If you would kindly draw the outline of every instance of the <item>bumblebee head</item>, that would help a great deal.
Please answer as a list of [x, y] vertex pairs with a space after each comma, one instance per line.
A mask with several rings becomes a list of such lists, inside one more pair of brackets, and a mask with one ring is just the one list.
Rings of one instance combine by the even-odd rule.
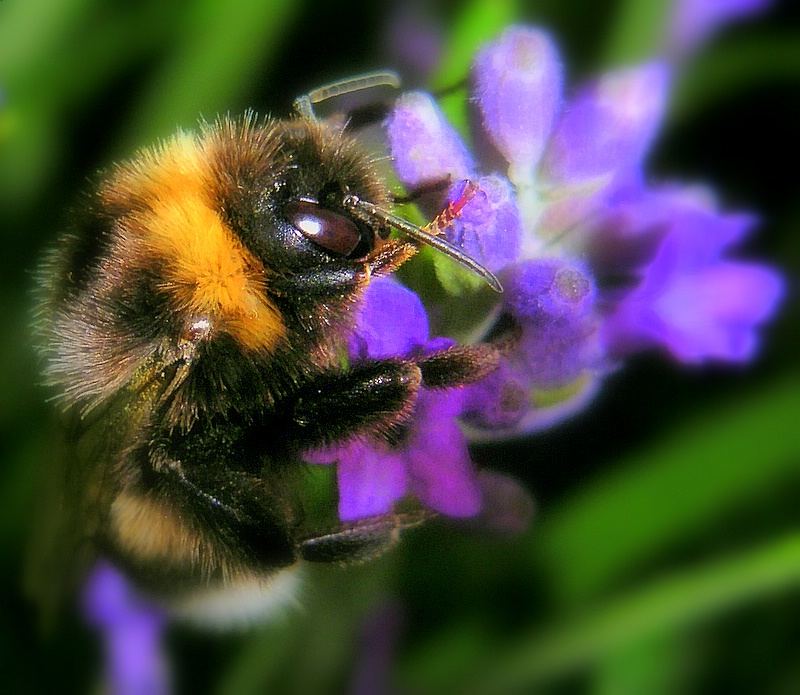
[[224, 224], [261, 267], [263, 292], [284, 318], [290, 331], [311, 335], [330, 328], [342, 311], [358, 298], [372, 275], [390, 272], [416, 252], [412, 244], [387, 241], [389, 227], [377, 220], [357, 215], [347, 203], [355, 198], [367, 200], [381, 209], [389, 206], [389, 193], [383, 180], [377, 175], [369, 158], [353, 141], [322, 123], [302, 118], [260, 127], [226, 122], [212, 133], [219, 147], [210, 186]]

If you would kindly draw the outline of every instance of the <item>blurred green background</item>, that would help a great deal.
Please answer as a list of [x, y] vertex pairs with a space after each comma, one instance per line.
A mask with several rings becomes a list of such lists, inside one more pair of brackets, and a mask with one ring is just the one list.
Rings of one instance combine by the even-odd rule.
[[[667, 178], [713, 182], [726, 204], [758, 211], [764, 222], [747, 250], [784, 268], [791, 287], [779, 319], [768, 329], [762, 357], [748, 369], [681, 369], [656, 356], [642, 358], [611, 378], [591, 410], [564, 426], [525, 441], [477, 448], [477, 461], [522, 479], [537, 498], [537, 517], [530, 531], [516, 538], [496, 538], [441, 523], [409, 534], [399, 549], [369, 566], [311, 572], [301, 608], [272, 625], [230, 635], [199, 633], [179, 626], [170, 631], [167, 647], [178, 692], [347, 692], [372, 668], [389, 688], [402, 692], [559, 692], [620, 693], [731, 692], [792, 693], [800, 691], [800, 377], [795, 281], [800, 267], [800, 205], [796, 168], [800, 114], [800, 10], [787, 1], [754, 20], [725, 28], [682, 66], [669, 118], [652, 158], [651, 170]], [[203, 116], [249, 108], [287, 115], [293, 97], [331, 79], [379, 67], [406, 69], [412, 87], [426, 83], [392, 47], [390, 26], [399, 6], [363, 0], [345, 4], [289, 0], [119, 0], [0, 0], [0, 216], [3, 316], [0, 338], [0, 597], [0, 692], [88, 692], [99, 683], [100, 646], [74, 617], [45, 640], [36, 631], [33, 608], [21, 597], [20, 574], [39, 473], [53, 452], [53, 420], [30, 344], [30, 299], [37, 260], [58, 231], [88, 176], [115, 159]], [[560, 43], [572, 80], [612, 65], [644, 59], [658, 49], [668, 1], [454, 1], [426, 4], [431, 26], [442, 35], [444, 56], [437, 79], [463, 77], [473, 47], [511, 21], [531, 21], [550, 28]]]

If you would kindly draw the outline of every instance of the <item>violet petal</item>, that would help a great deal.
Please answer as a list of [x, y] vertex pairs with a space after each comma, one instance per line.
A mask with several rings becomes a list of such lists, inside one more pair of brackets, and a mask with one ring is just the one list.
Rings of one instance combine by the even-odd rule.
[[675, 357], [684, 362], [699, 362], [708, 359], [742, 362], [752, 359], [757, 347], [756, 327], [772, 315], [782, 294], [782, 282], [775, 270], [759, 265], [734, 262], [720, 262], [700, 271], [679, 276], [655, 301], [653, 309], [665, 328], [659, 338]]
[[514, 427], [532, 407], [529, 395], [529, 386], [524, 375], [511, 367], [506, 359], [492, 373], [480, 381], [468, 387], [465, 409], [466, 413], [465, 421], [471, 426], [488, 430], [507, 430]]
[[442, 181], [468, 178], [475, 169], [475, 164], [460, 137], [448, 122], [431, 96], [422, 92], [408, 92], [398, 99], [386, 122], [389, 149], [394, 161], [394, 168], [399, 178], [406, 186], [412, 188]]
[[581, 265], [558, 259], [542, 259], [516, 264], [504, 277], [506, 288], [505, 308], [521, 328], [521, 336], [516, 347], [508, 356], [510, 363], [524, 375], [527, 383], [540, 389], [554, 389], [572, 382], [586, 370], [598, 367], [602, 360], [595, 307], [596, 290], [591, 275]]
[[660, 63], [650, 63], [641, 66], [610, 72], [583, 86], [567, 104], [556, 126], [543, 162], [544, 176], [553, 183], [572, 184], [605, 176], [610, 186], [631, 176], [631, 172], [639, 169], [664, 116], [669, 82], [668, 68]]
[[505, 275], [506, 289], [505, 303], [508, 310], [519, 320], [544, 321], [550, 318], [558, 318], [570, 315], [585, 315], [592, 305], [595, 297], [595, 289], [589, 272], [577, 264], [554, 258], [525, 261], [516, 265]]
[[563, 76], [563, 70], [557, 48], [549, 35], [540, 30], [517, 26], [507, 29], [497, 41], [490, 44], [479, 52], [473, 66], [476, 99], [482, 116], [484, 127], [495, 145], [517, 172], [532, 172], [539, 160], [551, 131], [555, 117], [561, 105]]
[[351, 521], [366, 517], [389, 513], [393, 504], [405, 494], [407, 489], [407, 476], [404, 462], [399, 454], [376, 444], [354, 442], [339, 456], [337, 469], [339, 496], [339, 516], [342, 521]]
[[163, 635], [166, 624], [166, 616], [162, 611], [139, 594], [130, 584], [123, 574], [109, 563], [101, 561], [90, 574], [83, 591], [83, 610], [85, 619], [102, 633], [104, 648], [106, 676], [109, 691], [123, 695], [137, 695], [141, 693], [165, 694], [170, 691], [169, 674], [163, 651]]
[[[517, 259], [520, 253], [522, 234], [522, 227], [512, 187], [506, 179], [498, 175], [484, 176], [475, 182], [479, 189], [478, 193], [465, 205], [458, 216], [446, 229], [446, 234], [449, 241], [465, 251], [468, 255], [493, 271], [498, 272]], [[456, 184], [451, 191], [449, 198], [451, 202], [457, 198], [462, 184]]]
[[766, 10], [772, 5], [772, 0], [675, 0], [667, 41], [668, 53], [677, 58], [683, 57], [694, 51], [724, 25]]
[[751, 215], [720, 213], [709, 195], [698, 195], [698, 189], [673, 189], [661, 194], [667, 227], [651, 261], [641, 269], [639, 283], [615, 298], [603, 329], [604, 339], [611, 351], [620, 356], [656, 345], [668, 349], [677, 360], [695, 363], [710, 360], [741, 362], [753, 358], [757, 343], [756, 328], [774, 312], [782, 292], [783, 284], [778, 272], [764, 266], [725, 260], [723, 254], [752, 228], [754, 219]]
[[377, 277], [373, 279], [367, 288], [358, 311], [355, 329], [349, 340], [348, 350], [351, 357], [358, 359], [381, 359], [406, 355], [418, 346], [425, 343], [428, 337], [428, 321], [424, 306], [418, 296], [411, 290], [392, 278]]
[[405, 455], [408, 461], [411, 489], [423, 504], [441, 513], [456, 517], [469, 517], [478, 513], [481, 506], [480, 490], [470, 458], [466, 441], [454, 418], [461, 411], [463, 395], [456, 388], [442, 391], [423, 390], [420, 394], [414, 432]]

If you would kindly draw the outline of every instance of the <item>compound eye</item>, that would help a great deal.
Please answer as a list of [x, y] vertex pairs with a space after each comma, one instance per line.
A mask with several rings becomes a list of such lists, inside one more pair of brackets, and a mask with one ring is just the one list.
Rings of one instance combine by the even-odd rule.
[[307, 238], [325, 250], [334, 254], [347, 257], [354, 257], [364, 255], [369, 251], [369, 244], [365, 243], [360, 229], [352, 220], [342, 215], [321, 207], [317, 203], [307, 200], [299, 200], [288, 203], [285, 209], [286, 220]]

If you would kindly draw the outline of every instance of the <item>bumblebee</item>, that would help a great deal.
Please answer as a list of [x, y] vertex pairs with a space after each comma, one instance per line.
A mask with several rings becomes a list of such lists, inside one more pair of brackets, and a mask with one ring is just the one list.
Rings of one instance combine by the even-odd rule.
[[[455, 347], [418, 359], [367, 360], [343, 366], [340, 354], [358, 303], [371, 278], [391, 273], [416, 253], [420, 242], [431, 243], [496, 283], [492, 275], [437, 236], [392, 214], [393, 196], [368, 153], [341, 128], [315, 118], [311, 104], [320, 98], [380, 82], [376, 77], [333, 85], [297, 101], [297, 115], [288, 119], [224, 118], [193, 133], [182, 132], [105, 173], [89, 196], [85, 211], [45, 263], [42, 317], [47, 375], [70, 422], [71, 455], [59, 486], [67, 524], [81, 536], [75, 555], [86, 560], [98, 553], [113, 560], [142, 589], [182, 614], [208, 618], [234, 605], [249, 614], [272, 602], [300, 561], [345, 562], [371, 557], [391, 545], [401, 529], [426, 516], [420, 511], [398, 513], [319, 530], [308, 528], [297, 491], [304, 450], [357, 436], [396, 437], [411, 414], [420, 385], [453, 387], [482, 377], [497, 364], [494, 348], [486, 345]], [[393, 228], [407, 237], [390, 237]]]

